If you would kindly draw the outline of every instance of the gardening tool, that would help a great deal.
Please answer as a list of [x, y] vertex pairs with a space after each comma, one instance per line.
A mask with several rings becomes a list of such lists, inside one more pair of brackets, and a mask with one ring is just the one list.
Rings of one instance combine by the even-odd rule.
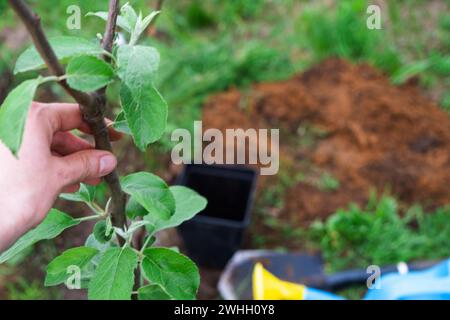
[[369, 290], [363, 299], [370, 300], [421, 300], [450, 300], [450, 259], [447, 259], [432, 267], [421, 271], [413, 271], [403, 274], [393, 273], [383, 276], [379, 279], [380, 283], [380, 289], [376, 290]]
[[[228, 264], [220, 279], [218, 287], [223, 298], [228, 300], [261, 298], [266, 299], [341, 299], [343, 298], [331, 293], [355, 285], [365, 285], [370, 274], [364, 269], [349, 270], [329, 275], [325, 275], [321, 258], [316, 255], [301, 253], [283, 253], [265, 250], [244, 250], [236, 253]], [[381, 267], [381, 281], [372, 287], [377, 288], [380, 283], [381, 289], [369, 289], [364, 299], [411, 299], [415, 297], [426, 298], [425, 293], [436, 299], [446, 299], [446, 286], [450, 289], [450, 278], [448, 270], [449, 261], [445, 261], [438, 264], [432, 261], [418, 262], [407, 265], [403, 263], [397, 265]]]
[[253, 276], [253, 296], [254, 300], [332, 300], [343, 299], [340, 297], [324, 291], [309, 288], [304, 285], [281, 280], [265, 269], [262, 264], [258, 262], [254, 267]]
[[266, 267], [270, 267], [270, 271], [276, 276], [293, 283], [312, 284], [319, 284], [323, 276], [323, 264], [320, 256], [301, 253], [282, 253], [266, 250], [242, 250], [235, 253], [222, 274], [218, 286], [219, 290], [223, 298], [227, 300], [236, 300], [243, 299], [248, 300], [253, 298], [253, 283], [252, 274], [254, 266], [258, 262], [262, 262]]
[[[405, 274], [394, 273], [383, 276], [376, 280], [380, 282], [379, 285], [368, 291], [363, 299], [368, 300], [450, 300], [450, 276], [449, 272], [450, 262], [450, 258], [429, 269], [421, 271], [409, 272]], [[339, 300], [343, 298], [325, 291], [306, 287], [305, 285], [293, 283], [281, 280], [273, 275], [268, 271], [259, 262], [254, 266], [253, 277], [253, 296], [255, 300]]]

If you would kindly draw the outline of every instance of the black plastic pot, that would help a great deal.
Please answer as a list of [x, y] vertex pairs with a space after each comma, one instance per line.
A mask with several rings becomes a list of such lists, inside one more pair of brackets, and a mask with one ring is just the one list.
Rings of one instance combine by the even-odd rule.
[[241, 166], [203, 165], [186, 165], [176, 184], [188, 186], [209, 200], [206, 208], [191, 220], [184, 223], [178, 228], [180, 234], [184, 241], [186, 249], [190, 257], [200, 265], [216, 268], [222, 268], [242, 244], [244, 233], [249, 224], [257, 178], [257, 174], [254, 170]]

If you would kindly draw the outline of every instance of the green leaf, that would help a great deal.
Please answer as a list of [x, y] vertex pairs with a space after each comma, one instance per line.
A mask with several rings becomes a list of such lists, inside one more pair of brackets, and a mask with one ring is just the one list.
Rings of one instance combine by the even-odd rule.
[[169, 188], [169, 189], [174, 197], [176, 206], [175, 213], [167, 220], [157, 220], [152, 216], [146, 216], [144, 219], [151, 222], [151, 226], [147, 229], [152, 233], [165, 229], [178, 226], [185, 221], [190, 219], [205, 208], [207, 204], [207, 200], [196, 192], [186, 187], [182, 186], [173, 186]]
[[138, 18], [136, 12], [128, 2], [122, 6], [120, 10], [121, 16], [127, 23], [127, 24], [130, 28], [130, 32], [132, 29], [133, 31], [136, 24]]
[[35, 252], [35, 246], [33, 245], [26, 248], [7, 261], [7, 265], [12, 267], [17, 266], [24, 262], [25, 259]]
[[145, 172], [137, 172], [139, 173], [134, 173], [122, 178], [121, 182], [124, 192], [130, 195], [151, 214], [161, 219], [169, 219], [175, 211], [175, 201], [173, 196], [166, 183], [159, 177], [153, 174]]
[[91, 92], [101, 88], [112, 82], [114, 78], [114, 71], [110, 65], [104, 61], [94, 56], [78, 56], [70, 60], [67, 69], [67, 84], [74, 89], [86, 92]]
[[54, 286], [63, 283], [67, 280], [68, 275], [67, 271], [70, 266], [76, 266], [80, 268], [80, 270], [84, 268], [99, 251], [95, 249], [87, 247], [76, 247], [68, 250], [50, 262], [47, 268], [47, 274], [45, 280], [45, 286]]
[[180, 251], [179, 247], [175, 246], [171, 246], [173, 247], [169, 247], [167, 248], [177, 253], [180, 253]]
[[78, 191], [74, 193], [66, 193], [60, 194], [61, 198], [69, 201], [80, 202], [91, 203], [95, 200], [96, 190], [97, 190], [96, 186], [92, 186], [82, 183], [81, 183]]
[[0, 255], [0, 264], [5, 262], [19, 253], [23, 250], [39, 241], [55, 238], [66, 229], [79, 224], [79, 220], [74, 219], [68, 215], [56, 209], [51, 209], [49, 213], [42, 223], [34, 229], [30, 231], [23, 236], [11, 247]]
[[142, 14], [140, 11], [139, 16], [136, 17], [136, 23], [134, 24], [134, 28], [132, 29], [131, 36], [129, 42], [130, 45], [134, 45], [139, 39], [141, 35], [145, 30], [153, 19], [159, 14], [159, 11], [155, 11], [143, 19], [142, 18]]
[[105, 252], [110, 248], [117, 247], [117, 245], [111, 241], [105, 243], [101, 243], [96, 240], [94, 234], [88, 236], [85, 242], [85, 246], [97, 250], [98, 254], [94, 256], [84, 268], [83, 268], [81, 276], [81, 289], [88, 289], [89, 283], [93, 276], [97, 267]]
[[[102, 54], [104, 51], [97, 43], [89, 41], [83, 38], [67, 36], [61, 36], [59, 37], [50, 38], [49, 41], [57, 57], [62, 63], [66, 63], [69, 58], [80, 55], [95, 55]], [[46, 65], [34, 47], [31, 47], [24, 51], [18, 59], [14, 71], [15, 74], [23, 72], [45, 68]]]
[[95, 269], [98, 265], [103, 255], [108, 249], [117, 247], [117, 245], [111, 241], [105, 243], [101, 243], [95, 238], [94, 234], [90, 234], [92, 235], [89, 235], [85, 242], [85, 246], [99, 250], [99, 254], [94, 257], [91, 261], [91, 264], [93, 264]]
[[145, 275], [150, 282], [160, 285], [169, 295], [175, 299], [195, 299], [197, 291], [199, 286], [200, 280], [199, 272], [197, 266], [187, 257], [172, 250], [165, 248], [150, 248], [144, 250], [144, 258], [142, 263], [142, 267]]
[[29, 109], [33, 100], [37, 87], [41, 82], [41, 78], [29, 80], [23, 82], [11, 91], [0, 108], [0, 139], [11, 151], [16, 156], [21, 146], [26, 121]]
[[102, 220], [96, 223], [94, 227], [93, 233], [95, 237], [96, 240], [101, 243], [105, 243], [109, 242], [112, 238], [113, 234], [114, 234], [113, 229], [109, 230], [108, 230], [107, 226], [106, 221]]
[[160, 56], [157, 50], [153, 47], [137, 45], [136, 46], [122, 45], [117, 50], [118, 75], [123, 81], [130, 80], [138, 80], [145, 77], [146, 81], [153, 82], [155, 79], [156, 71], [158, 70], [160, 61]]
[[142, 217], [148, 214], [148, 211], [143, 207], [132, 197], [131, 197], [128, 202], [126, 208], [126, 212], [127, 216], [131, 219], [135, 219], [137, 217]]
[[[153, 11], [153, 12], [146, 16], [142, 21], [140, 27], [140, 33], [141, 33], [146, 30], [150, 23], [155, 19], [158, 14], [159, 16], [160, 11]], [[140, 34], [139, 35], [140, 37]]]
[[119, 113], [114, 122], [113, 126], [115, 130], [126, 134], [131, 135], [132, 134], [125, 117], [125, 115], [123, 111]]
[[157, 141], [163, 135], [167, 121], [168, 108], [167, 104], [158, 91], [151, 84], [144, 81], [141, 83], [122, 83], [120, 94], [121, 103], [134, 141], [136, 145], [141, 151], [145, 151], [147, 145]]
[[152, 247], [152, 246], [155, 242], [156, 241], [156, 237], [152, 235], [146, 235], [143, 243], [144, 243], [145, 248], [149, 248]]
[[136, 144], [143, 152], [147, 145], [156, 141], [161, 137], [164, 132], [167, 120], [168, 108], [167, 104], [163, 98], [153, 85], [153, 81], [159, 64], [159, 55], [155, 48], [142, 46], [126, 46], [120, 46], [117, 53], [118, 69], [118, 75], [122, 80], [122, 84], [120, 90], [120, 97], [127, 123]]
[[131, 249], [127, 247], [125, 248], [112, 248], [107, 250], [104, 254], [89, 284], [88, 294], [89, 300], [130, 300], [134, 281], [134, 271], [137, 265], [138, 258], [135, 252]]
[[170, 300], [172, 299], [160, 286], [155, 284], [151, 284], [140, 288], [138, 290], [138, 299], [141, 300]]
[[94, 234], [90, 234], [92, 235], [89, 235], [85, 242], [85, 246], [96, 249], [100, 252], [98, 253], [101, 254], [105, 252], [109, 249], [114, 247], [118, 247], [114, 243], [110, 242], [105, 243], [101, 243], [95, 238]]
[[[117, 19], [117, 25], [121, 28], [128, 32], [131, 32], [131, 28], [127, 21], [122, 16], [118, 16]], [[98, 11], [100, 12], [89, 12], [85, 15], [88, 16], [95, 16], [104, 20], [105, 21], [107, 21], [108, 17], [108, 12], [102, 11]]]

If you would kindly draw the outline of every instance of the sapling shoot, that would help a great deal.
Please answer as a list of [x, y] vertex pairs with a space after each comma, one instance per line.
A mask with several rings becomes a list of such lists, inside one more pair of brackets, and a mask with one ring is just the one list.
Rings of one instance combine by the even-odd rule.
[[[206, 199], [190, 189], [180, 186], [169, 187], [161, 178], [149, 172], [136, 172], [120, 178], [116, 170], [104, 178], [110, 190], [110, 197], [104, 208], [97, 202], [96, 187], [83, 184], [76, 193], [60, 195], [66, 200], [84, 203], [93, 214], [80, 218], [75, 218], [56, 209], [52, 209], [42, 223], [27, 233], [8, 249], [0, 254], [0, 263], [4, 263], [32, 245], [42, 240], [55, 238], [67, 229], [88, 221], [96, 221], [91, 235], [87, 238], [84, 246], [68, 249], [49, 263], [45, 280], [45, 286], [66, 285], [71, 288], [88, 288], [88, 299], [195, 299], [200, 280], [197, 266], [187, 257], [170, 248], [154, 247], [155, 234], [162, 230], [174, 227], [191, 218], [206, 207]], [[105, 91], [114, 82], [120, 82], [120, 102], [121, 108], [113, 125], [118, 130], [131, 135], [137, 147], [143, 151], [162, 136], [165, 130], [169, 107], [153, 83], [159, 66], [160, 57], [156, 48], [139, 44], [140, 38], [158, 15], [159, 10], [144, 16], [127, 3], [119, 8], [119, 0], [110, 0], [108, 11], [88, 13], [106, 21], [106, 28], [100, 43], [72, 36], [47, 38], [40, 25], [40, 20], [22, 0], [8, 0], [9, 4], [25, 25], [35, 45], [21, 54], [15, 66], [15, 74], [30, 71], [39, 71], [47, 68], [51, 76], [41, 76], [23, 82], [10, 92], [0, 109], [0, 139], [16, 157], [20, 149], [27, 114], [38, 87], [46, 82], [54, 81], [60, 84], [78, 103], [84, 118], [92, 131], [97, 149], [112, 151], [104, 117], [107, 106]], [[127, 36], [127, 43], [119, 45], [114, 41], [119, 27]], [[134, 237], [144, 229], [146, 236], [142, 246], [135, 247]], [[68, 285], [74, 277], [78, 277], [78, 286]]]

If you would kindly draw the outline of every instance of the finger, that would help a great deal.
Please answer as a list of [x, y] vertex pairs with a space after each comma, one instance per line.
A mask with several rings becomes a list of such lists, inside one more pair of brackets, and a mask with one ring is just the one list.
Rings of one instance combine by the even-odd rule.
[[[83, 181], [82, 182], [89, 185], [95, 186], [101, 183], [102, 179], [100, 178], [91, 178]], [[62, 192], [72, 193], [78, 191], [79, 187], [80, 187], [78, 183], [64, 188]], [[55, 151], [52, 151], [52, 155], [59, 158], [63, 157], [63, 155]], [[65, 190], [69, 190], [70, 191], [65, 191]]]
[[101, 183], [101, 178], [89, 178], [91, 179], [87, 179], [82, 182], [89, 185], [95, 186]]
[[[73, 193], [78, 191], [80, 187], [80, 183], [76, 183], [65, 187], [61, 190], [61, 192], [66, 193]], [[89, 185], [95, 186], [101, 183], [101, 178], [92, 178], [82, 181], [82, 182]], [[52, 151], [52, 156], [60, 158], [64, 156], [56, 151]]]
[[80, 187], [80, 184], [73, 184], [62, 188], [62, 193], [74, 193], [78, 191]]
[[54, 135], [51, 147], [52, 152], [55, 152], [62, 156], [64, 156], [83, 150], [90, 149], [94, 149], [93, 145], [85, 140], [78, 137], [69, 132], [58, 132]]
[[[38, 109], [40, 109], [42, 114], [46, 116], [50, 122], [50, 126], [51, 134], [60, 131], [69, 131], [74, 129], [78, 129], [83, 132], [90, 134], [93, 134], [87, 123], [84, 121], [78, 104], [68, 103], [51, 103], [47, 104], [39, 103], [34, 103]], [[114, 141], [119, 140], [122, 136], [122, 134], [116, 131], [111, 125], [112, 121], [108, 119], [104, 119], [108, 128], [108, 132], [111, 140]]]
[[[80, 184], [78, 183], [74, 183], [76, 184], [73, 184], [63, 188], [62, 191], [64, 193], [73, 193], [78, 191], [80, 187]], [[95, 186], [99, 184], [100, 184], [101, 180], [100, 178], [94, 178], [90, 179], [83, 181], [82, 182], [89, 185]]]
[[49, 122], [50, 126], [51, 134], [60, 131], [69, 131], [73, 129], [79, 128], [81, 130], [89, 127], [83, 120], [81, 112], [78, 104], [68, 103], [51, 103], [47, 104], [43, 103], [35, 103], [36, 107], [36, 112], [46, 118], [47, 122]]
[[[79, 183], [75, 183], [75, 184], [70, 185], [62, 188], [61, 192], [64, 193], [73, 193], [77, 192], [80, 188], [80, 184]], [[99, 184], [100, 184], [101, 180], [100, 178], [92, 178], [94, 179], [90, 179], [83, 181], [82, 182], [89, 185], [95, 186]]]
[[57, 162], [56, 178], [59, 185], [63, 187], [83, 181], [102, 177], [113, 171], [117, 164], [117, 160], [111, 152], [96, 150], [83, 150], [61, 158], [54, 158]]

